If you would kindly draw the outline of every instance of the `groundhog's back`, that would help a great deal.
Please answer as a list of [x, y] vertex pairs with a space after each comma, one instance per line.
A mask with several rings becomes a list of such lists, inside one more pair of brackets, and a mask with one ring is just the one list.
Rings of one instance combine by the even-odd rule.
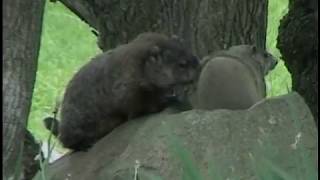
[[255, 103], [263, 98], [263, 93], [258, 86], [257, 81], [260, 81], [261, 78], [257, 78], [249, 68], [244, 64], [236, 59], [229, 57], [216, 57], [209, 60], [203, 68], [199, 78], [197, 89], [197, 98], [196, 107], [202, 109], [206, 109], [210, 110], [217, 109], [244, 109], [248, 108]]

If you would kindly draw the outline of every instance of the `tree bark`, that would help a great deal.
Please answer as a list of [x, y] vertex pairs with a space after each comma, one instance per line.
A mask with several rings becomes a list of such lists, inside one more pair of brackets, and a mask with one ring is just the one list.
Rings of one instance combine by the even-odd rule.
[[245, 1], [239, 0], [177, 0], [159, 0], [155, 1], [145, 0], [136, 1], [126, 0], [96, 0], [92, 1], [82, 0], [75, 1], [69, 0], [59, 0], [64, 4], [99, 33], [99, 47], [104, 51], [115, 47], [120, 44], [128, 42], [141, 32], [152, 31], [160, 32], [170, 35], [174, 34], [184, 39], [187, 45], [200, 57], [204, 56], [213, 51], [228, 47], [232, 45], [245, 43], [250, 44], [255, 44], [259, 47], [265, 48], [267, 16], [267, 0], [249, 0]]
[[289, 0], [289, 12], [281, 21], [279, 29], [278, 43], [277, 45], [282, 55], [288, 69], [292, 76], [292, 88], [303, 96], [310, 108], [317, 124], [318, 124], [318, 0]]
[[26, 124], [31, 104], [31, 98], [35, 80], [37, 65], [37, 61], [40, 43], [42, 20], [44, 8], [45, 0], [5, 0], [3, 3], [3, 46], [3, 98], [3, 143], [4, 141], [3, 150], [3, 176], [5, 180], [13, 177], [16, 169], [14, 168], [20, 167], [21, 169], [17, 172], [21, 172], [22, 153], [24, 141], [23, 141], [25, 132]]

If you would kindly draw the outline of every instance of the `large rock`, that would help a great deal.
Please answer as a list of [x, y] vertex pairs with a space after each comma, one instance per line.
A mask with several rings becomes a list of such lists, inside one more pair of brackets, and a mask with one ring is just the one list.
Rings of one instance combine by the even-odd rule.
[[[78, 152], [67, 155], [50, 165], [46, 172], [49, 180], [130, 180], [134, 178], [136, 160], [140, 162], [140, 167], [137, 171], [140, 176], [140, 180], [148, 179], [143, 176], [142, 171], [155, 175], [160, 176], [165, 180], [171, 180], [182, 179], [181, 159], [174, 153], [169, 144], [173, 142], [171, 134], [180, 139], [180, 143], [190, 152], [195, 163], [200, 169], [204, 177], [208, 174], [208, 166], [211, 162], [224, 170], [220, 173], [228, 177], [236, 177], [240, 179], [256, 179], [252, 166], [251, 158], [258, 146], [267, 149], [271, 143], [272, 151], [267, 150], [278, 166], [297, 177], [299, 166], [295, 161], [298, 152], [302, 147], [312, 154], [308, 154], [312, 159], [311, 167], [316, 167], [317, 157], [317, 145], [318, 139], [316, 127], [310, 111], [301, 97], [296, 92], [287, 95], [262, 101], [250, 109], [238, 111], [220, 110], [211, 111], [193, 110], [180, 113], [174, 113], [168, 111], [158, 114], [130, 121], [116, 129], [97, 143], [94, 147], [87, 152]], [[35, 179], [41, 179], [39, 174]]]

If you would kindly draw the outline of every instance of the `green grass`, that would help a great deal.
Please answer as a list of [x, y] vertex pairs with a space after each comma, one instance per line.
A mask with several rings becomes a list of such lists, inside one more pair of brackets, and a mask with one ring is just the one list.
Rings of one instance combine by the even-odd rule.
[[[90, 31], [90, 27], [83, 22], [65, 7], [59, 3], [53, 3], [47, 2], [45, 11], [41, 44], [36, 82], [34, 91], [30, 116], [29, 115], [28, 127], [33, 134], [37, 139], [46, 140], [49, 134], [45, 129], [42, 122], [43, 118], [51, 115], [56, 103], [56, 99], [61, 97], [67, 83], [75, 72], [92, 57], [100, 52], [96, 44], [96, 37]], [[267, 49], [279, 59], [280, 54], [276, 47], [276, 38], [278, 34], [277, 30], [279, 25], [280, 18], [286, 13], [288, 0], [269, 0], [269, 20], [267, 34]], [[291, 88], [291, 78], [281, 61], [276, 69], [267, 77], [267, 82], [271, 87], [268, 91], [268, 96], [274, 96], [284, 94], [288, 91], [287, 87]]]
[[281, 55], [278, 49], [276, 48], [278, 32], [278, 28], [280, 24], [280, 21], [281, 17], [287, 13], [288, 0], [269, 0], [268, 17], [267, 38], [266, 47], [267, 45], [267, 50], [273, 54], [279, 61], [279, 62], [275, 69], [266, 77], [266, 81], [269, 87], [268, 88], [267, 94], [269, 97], [272, 96], [276, 96], [288, 93], [291, 89], [291, 76], [288, 72], [287, 68], [284, 65], [283, 61], [280, 59]]
[[46, 140], [49, 133], [45, 129], [42, 122], [43, 118], [51, 115], [56, 103], [56, 99], [61, 97], [67, 83], [75, 72], [92, 57], [100, 52], [96, 44], [97, 39], [90, 31], [90, 27], [83, 22], [61, 4], [47, 2], [46, 4], [44, 18], [41, 45], [38, 63], [38, 69], [32, 103], [31, 112], [29, 116], [28, 127], [34, 136], [38, 139]]

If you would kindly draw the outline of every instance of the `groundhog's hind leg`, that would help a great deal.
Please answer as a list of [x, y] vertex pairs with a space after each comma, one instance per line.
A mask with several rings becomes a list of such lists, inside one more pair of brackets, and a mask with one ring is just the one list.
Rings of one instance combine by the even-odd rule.
[[76, 151], [85, 151], [90, 148], [100, 139], [111, 132], [114, 129], [124, 122], [124, 118], [120, 118], [110, 117], [109, 118], [96, 120], [94, 121], [87, 121], [90, 122], [94, 122], [94, 124], [87, 123], [85, 127], [79, 128], [70, 129], [67, 131], [61, 131], [60, 138], [59, 137], [60, 140], [66, 148], [68, 148], [72, 149]]
[[77, 151], [85, 151], [89, 149], [94, 144], [95, 138], [89, 135], [89, 134], [82, 130], [73, 130], [72, 132], [62, 133], [62, 131], [59, 137], [60, 140], [64, 146], [64, 147]]

